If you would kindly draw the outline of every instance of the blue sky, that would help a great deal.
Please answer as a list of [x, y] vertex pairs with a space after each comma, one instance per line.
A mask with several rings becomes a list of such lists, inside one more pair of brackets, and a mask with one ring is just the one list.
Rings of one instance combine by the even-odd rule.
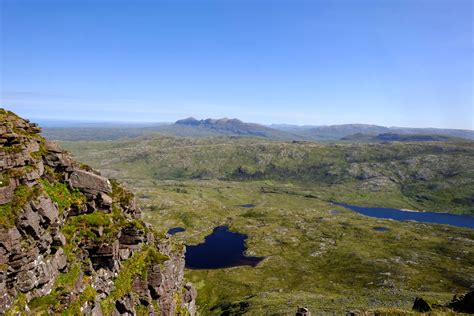
[[170, 121], [189, 116], [202, 117], [236, 117], [251, 122], [311, 124], [368, 123], [395, 126], [463, 128], [473, 129], [473, 1], [446, 0], [322, 1], [195, 1], [33, 0], [1, 0], [1, 59], [0, 70], [1, 106], [32, 119], [62, 119], [110, 121]]

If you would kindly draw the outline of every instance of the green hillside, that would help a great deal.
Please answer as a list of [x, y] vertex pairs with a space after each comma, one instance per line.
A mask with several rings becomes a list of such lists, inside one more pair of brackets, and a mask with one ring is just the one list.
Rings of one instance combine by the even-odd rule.
[[241, 181], [270, 180], [291, 184], [316, 192], [321, 199], [330, 200], [336, 197], [340, 201], [369, 205], [418, 209], [456, 213], [474, 214], [473, 202], [474, 182], [474, 144], [470, 142], [455, 143], [443, 142], [390, 143], [378, 144], [325, 144], [306, 142], [292, 142], [270, 141], [252, 138], [228, 138], [196, 139], [150, 136], [146, 138], [125, 141], [105, 142], [63, 142], [63, 146], [77, 155], [81, 160], [91, 163], [111, 175], [132, 181], [147, 180], [167, 180], [212, 179]]

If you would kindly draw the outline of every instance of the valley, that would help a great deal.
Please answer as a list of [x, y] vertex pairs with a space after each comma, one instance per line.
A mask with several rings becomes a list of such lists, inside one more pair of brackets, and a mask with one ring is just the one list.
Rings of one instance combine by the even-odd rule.
[[295, 306], [307, 306], [313, 313], [360, 311], [406, 312], [412, 308], [414, 297], [421, 296], [432, 304], [445, 304], [456, 294], [466, 293], [474, 282], [474, 264], [472, 253], [474, 234], [473, 229], [408, 221], [395, 221], [364, 216], [330, 202], [334, 201], [366, 206], [430, 211], [473, 215], [473, 142], [402, 142], [358, 144], [297, 142], [235, 137], [200, 138], [180, 138], [157, 135], [150, 135], [134, 139], [111, 141], [83, 141], [61, 142], [62, 147], [70, 151], [80, 160], [125, 183], [137, 196], [145, 220], [164, 233], [172, 227], [185, 228], [171, 238], [187, 245], [198, 245], [219, 226], [228, 226], [231, 231], [247, 235], [245, 256], [266, 258], [255, 267], [247, 266], [206, 270], [186, 269], [186, 276], [198, 289], [197, 305], [203, 315], [219, 315], [223, 313], [256, 315], [294, 313]]

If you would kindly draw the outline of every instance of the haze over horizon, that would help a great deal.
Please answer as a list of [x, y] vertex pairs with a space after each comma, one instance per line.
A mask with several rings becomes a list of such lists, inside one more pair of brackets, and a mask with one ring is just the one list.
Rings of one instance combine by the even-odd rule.
[[226, 117], [264, 124], [324, 125], [358, 123], [392, 126], [474, 129], [472, 30], [473, 5], [471, 1], [319, 1], [315, 2], [293, 1], [222, 2], [214, 1], [185, 2], [115, 1], [6, 1], [1, 2], [1, 29], [0, 106], [34, 120], [118, 121], [127, 122], [171, 122], [191, 116], [201, 119]]
[[[137, 121], [131, 120], [104, 120], [82, 119], [72, 119], [38, 118], [29, 118], [32, 122], [37, 123], [42, 127], [50, 128], [53, 127], [86, 127], [88, 126], [95, 127], [99, 124], [103, 124], [103, 127], [114, 127], [121, 126], [125, 127], [129, 126], [132, 127], [174, 124], [176, 121], [188, 118], [183, 117], [177, 120], [169, 121], [149, 121], [141, 120]], [[337, 124], [303, 124], [281, 123], [264, 123], [253, 121], [242, 121], [245, 123], [249, 123], [258, 124], [264, 126], [272, 127], [272, 125], [293, 126], [305, 127], [306, 126], [327, 126], [350, 125], [366, 125], [381, 126], [391, 128], [413, 128], [428, 129], [432, 128], [437, 129], [445, 129], [442, 127], [424, 126], [420, 127], [387, 125], [377, 124], [369, 124], [357, 122]], [[240, 120], [239, 118], [219, 117], [220, 118], [192, 117], [198, 120], [215, 119], [236, 119]], [[445, 128], [448, 129], [454, 129], [474, 131], [472, 128]]]

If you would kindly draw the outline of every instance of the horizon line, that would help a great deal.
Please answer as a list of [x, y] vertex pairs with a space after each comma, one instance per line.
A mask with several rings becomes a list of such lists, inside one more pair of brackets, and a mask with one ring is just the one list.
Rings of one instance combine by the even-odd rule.
[[[59, 118], [33, 118], [29, 118], [30, 121], [39, 123], [42, 122], [61, 123], [94, 124], [98, 124], [102, 123], [109, 124], [141, 125], [166, 124], [171, 125], [182, 119], [178, 119], [173, 121], [154, 121], [132, 120], [104, 120], [82, 119], [73, 119], [69, 118], [65, 119]], [[222, 117], [215, 120], [227, 118], [230, 119], [237, 119], [245, 123], [256, 124], [268, 127], [275, 125], [283, 125], [299, 127], [316, 127], [354, 125], [375, 126], [389, 128], [430, 129], [460, 130], [463, 131], [474, 131], [474, 129], [464, 128], [435, 127], [431, 126], [409, 126], [383, 125], [379, 124], [355, 122], [351, 123], [329, 124], [307, 124], [285, 123], [272, 123], [268, 124], [257, 122], [244, 121], [238, 118], [234, 118]], [[201, 119], [195, 119], [199, 121], [214, 118], [205, 118]], [[56, 126], [58, 127], [67, 128], [64, 126]], [[183, 119], [193, 117], [191, 116]], [[51, 128], [50, 126], [45, 128]]]

